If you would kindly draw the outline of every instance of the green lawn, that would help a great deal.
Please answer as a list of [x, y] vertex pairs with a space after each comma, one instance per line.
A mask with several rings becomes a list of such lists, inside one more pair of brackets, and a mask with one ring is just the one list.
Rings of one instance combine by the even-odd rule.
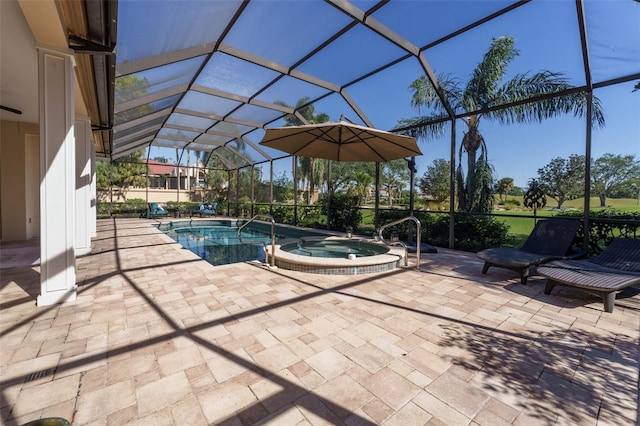
[[[615, 208], [626, 211], [640, 211], [640, 205], [637, 199], [629, 198], [619, 199], [607, 198], [606, 203], [607, 207]], [[569, 208], [582, 209], [584, 204], [584, 198], [577, 198], [577, 199], [565, 201], [563, 204], [563, 208]], [[600, 201], [598, 197], [590, 197], [590, 209], [600, 209]], [[547, 204], [545, 208], [553, 208], [557, 207], [557, 202], [553, 199], [547, 197]], [[510, 196], [506, 199], [517, 200], [522, 206], [523, 198], [521, 197], [516, 197]]]
[[[510, 245], [514, 247], [521, 247], [526, 239], [533, 229], [535, 224], [534, 219], [530, 218], [504, 217], [497, 217], [497, 220], [501, 221], [509, 226], [509, 234], [514, 238]], [[552, 212], [546, 211], [542, 214], [536, 216], [544, 218], [553, 216]], [[530, 212], [526, 214], [530, 214]]]

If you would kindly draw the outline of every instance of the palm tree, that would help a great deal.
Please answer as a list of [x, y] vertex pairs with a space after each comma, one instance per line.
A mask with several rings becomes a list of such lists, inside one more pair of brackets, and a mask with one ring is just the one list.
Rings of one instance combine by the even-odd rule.
[[371, 186], [374, 182], [373, 177], [368, 173], [364, 171], [356, 171], [353, 177], [354, 185], [354, 193], [358, 196], [359, 204], [361, 205], [366, 202], [371, 192]]
[[[317, 178], [324, 175], [324, 162], [317, 162], [315, 158], [310, 158], [300, 157], [300, 163], [301, 171], [303, 174], [303, 178], [306, 182], [308, 186], [307, 204], [311, 204], [312, 197], [315, 192], [315, 187], [322, 179]], [[306, 97], [298, 100], [295, 109], [311, 124], [317, 124], [329, 121], [329, 116], [324, 113], [315, 114], [315, 109], [313, 105], [308, 103], [310, 98]], [[299, 118], [293, 114], [287, 114], [284, 119], [288, 126], [295, 126], [303, 124]], [[282, 101], [276, 101], [275, 104], [290, 107]]]
[[497, 191], [499, 194], [501, 202], [505, 199], [508, 194], [510, 189], [514, 187], [515, 185], [513, 178], [507, 177], [506, 177], [499, 180], [497, 186]]
[[311, 205], [316, 186], [321, 186], [324, 180], [326, 160], [317, 159], [312, 157], [299, 157], [298, 170], [300, 174], [299, 179], [303, 182], [303, 187], [307, 188], [307, 203]]
[[[568, 113], [584, 118], [587, 112], [587, 94], [583, 92], [570, 93], [556, 97], [544, 98], [504, 109], [488, 110], [499, 105], [521, 101], [544, 94], [553, 94], [574, 88], [560, 72], [540, 71], [532, 75], [527, 73], [515, 75], [510, 81], [502, 82], [508, 66], [520, 53], [515, 48], [515, 40], [508, 35], [493, 39], [490, 47], [464, 87], [456, 80], [448, 75], [442, 74], [438, 76], [438, 82], [447, 101], [456, 114], [471, 113], [462, 119], [467, 127], [458, 154], [459, 159], [456, 175], [458, 190], [458, 207], [463, 210], [477, 212], [489, 212], [492, 208], [494, 172], [488, 161], [486, 143], [479, 129], [481, 119], [494, 120], [502, 124], [541, 122], [545, 119]], [[411, 128], [410, 133], [420, 139], [443, 135], [445, 128], [444, 123], [431, 124], [432, 119], [446, 117], [446, 110], [436, 92], [426, 76], [421, 76], [410, 85], [412, 92], [412, 106], [418, 110], [422, 108], [433, 108], [433, 115], [400, 120], [398, 128]], [[604, 127], [604, 117], [600, 100], [593, 96], [592, 111], [593, 126]], [[467, 174], [465, 179], [461, 166], [463, 152], [467, 154]]]

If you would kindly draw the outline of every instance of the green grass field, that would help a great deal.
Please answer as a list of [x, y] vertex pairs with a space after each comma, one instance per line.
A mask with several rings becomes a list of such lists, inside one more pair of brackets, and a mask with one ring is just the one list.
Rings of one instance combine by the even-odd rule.
[[[617, 199], [607, 198], [605, 206], [626, 211], [640, 211], [640, 204], [637, 199], [631, 199], [627, 198], [623, 199]], [[563, 204], [563, 208], [569, 208], [582, 209], [584, 204], [584, 198], [577, 198], [577, 199], [565, 201]], [[600, 208], [600, 201], [598, 197], [590, 197], [590, 209], [596, 209]], [[545, 208], [553, 208], [557, 207], [557, 202], [553, 199], [547, 197], [547, 204]], [[514, 197], [510, 196], [506, 199], [513, 200], [517, 200], [522, 206], [523, 198], [521, 197]]]

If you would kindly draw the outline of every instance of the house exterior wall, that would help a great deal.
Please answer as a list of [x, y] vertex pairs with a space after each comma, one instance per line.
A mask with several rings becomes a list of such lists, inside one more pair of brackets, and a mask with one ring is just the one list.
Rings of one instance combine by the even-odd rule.
[[39, 214], [40, 205], [39, 200], [39, 128], [37, 124], [3, 120], [0, 124], [0, 226], [2, 241], [8, 241], [27, 240], [39, 236], [40, 229]]
[[[114, 188], [113, 193], [113, 202], [118, 203], [133, 199], [141, 199], [150, 202], [158, 202], [162, 203], [178, 201], [178, 195], [176, 189], [165, 189], [149, 188], [148, 190], [144, 188], [129, 188], [124, 192], [119, 189]], [[194, 202], [203, 200], [203, 191], [194, 190], [190, 191], [181, 190], [179, 196], [179, 202]], [[97, 197], [99, 202], [103, 203], [111, 201], [110, 191], [107, 189], [98, 189]]]

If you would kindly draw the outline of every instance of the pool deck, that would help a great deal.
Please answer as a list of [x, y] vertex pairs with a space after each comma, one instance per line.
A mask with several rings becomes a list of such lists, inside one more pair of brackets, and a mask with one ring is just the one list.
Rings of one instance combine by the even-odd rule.
[[254, 262], [213, 267], [167, 238], [146, 219], [99, 220], [91, 254], [77, 259], [78, 300], [62, 305], [35, 307], [39, 291], [38, 242], [1, 243], [0, 424], [15, 426], [43, 417], [64, 417], [76, 425], [189, 425], [222, 424], [324, 425], [329, 424], [362, 425], [633, 425], [639, 423], [640, 289], [630, 288], [618, 297], [614, 313], [604, 313], [601, 300], [575, 289], [559, 288], [544, 296], [544, 280], [534, 275], [524, 287], [515, 273], [494, 267], [482, 276], [482, 263], [473, 254], [445, 249], [421, 256], [421, 271], [417, 271], [412, 257], [408, 268], [355, 276], [323, 275], [268, 268]]

